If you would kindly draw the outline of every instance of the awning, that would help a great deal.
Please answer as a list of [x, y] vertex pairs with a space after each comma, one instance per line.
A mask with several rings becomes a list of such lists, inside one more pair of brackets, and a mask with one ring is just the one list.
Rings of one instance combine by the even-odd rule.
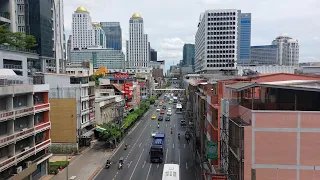
[[92, 138], [90, 137], [94, 134], [93, 130], [94, 129], [90, 130], [83, 134], [82, 135], [81, 137], [84, 138]]
[[107, 130], [99, 126], [98, 126], [94, 129], [99, 132], [103, 132]]

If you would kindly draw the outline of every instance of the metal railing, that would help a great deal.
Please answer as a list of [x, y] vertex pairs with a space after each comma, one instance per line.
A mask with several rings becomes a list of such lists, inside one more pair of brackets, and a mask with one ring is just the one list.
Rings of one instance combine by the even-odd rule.
[[0, 49], [5, 50], [13, 51], [22, 52], [26, 52], [36, 54], [38, 53], [34, 50], [31, 50], [27, 49], [19, 48], [11, 46], [4, 45], [0, 45]]
[[10, 20], [10, 15], [11, 14], [7, 13], [0, 12], [0, 17], [2, 17]]
[[6, 69], [22, 69], [22, 65], [17, 65], [9, 64], [5, 64], [2, 66]]

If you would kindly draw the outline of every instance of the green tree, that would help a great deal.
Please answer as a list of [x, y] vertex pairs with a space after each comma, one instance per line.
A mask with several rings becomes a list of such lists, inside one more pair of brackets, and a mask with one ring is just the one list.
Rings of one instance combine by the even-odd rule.
[[116, 124], [112, 123], [109, 123], [100, 125], [102, 128], [107, 129], [103, 132], [99, 134], [101, 135], [98, 137], [102, 140], [107, 142], [113, 140], [120, 139], [121, 135], [121, 133], [120, 126]]
[[7, 28], [7, 24], [2, 24], [4, 25], [0, 25], [0, 44], [7, 44], [10, 46], [16, 47], [17, 48], [30, 49], [33, 47], [37, 46], [36, 40], [34, 36], [30, 35], [26, 35], [20, 32], [12, 32]]
[[98, 86], [99, 86], [100, 82], [99, 79], [104, 77], [103, 76], [102, 74], [98, 74], [96, 75], [91, 75], [89, 79], [91, 80], [89, 81], [95, 81], [95, 85]]
[[34, 36], [30, 35], [26, 35], [25, 37], [26, 47], [24, 48], [29, 49], [30, 49], [38, 45]]

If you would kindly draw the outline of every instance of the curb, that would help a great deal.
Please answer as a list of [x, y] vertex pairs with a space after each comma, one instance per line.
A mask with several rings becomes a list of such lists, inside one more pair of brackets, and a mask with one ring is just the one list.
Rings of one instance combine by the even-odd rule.
[[101, 171], [102, 167], [98, 168], [97, 168], [93, 174], [89, 177], [89, 180], [93, 180], [97, 174]]

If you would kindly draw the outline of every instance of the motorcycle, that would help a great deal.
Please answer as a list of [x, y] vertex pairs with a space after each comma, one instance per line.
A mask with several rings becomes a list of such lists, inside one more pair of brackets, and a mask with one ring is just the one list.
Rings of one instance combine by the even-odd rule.
[[127, 150], [127, 145], [125, 145], [124, 150]]
[[180, 134], [178, 134], [178, 138], [180, 141]]
[[119, 170], [123, 168], [122, 167], [124, 162], [124, 160], [122, 156], [119, 160], [118, 170], [119, 168]]
[[105, 167], [107, 168], [105, 169], [109, 169], [109, 168], [111, 165], [111, 163], [107, 163]]

